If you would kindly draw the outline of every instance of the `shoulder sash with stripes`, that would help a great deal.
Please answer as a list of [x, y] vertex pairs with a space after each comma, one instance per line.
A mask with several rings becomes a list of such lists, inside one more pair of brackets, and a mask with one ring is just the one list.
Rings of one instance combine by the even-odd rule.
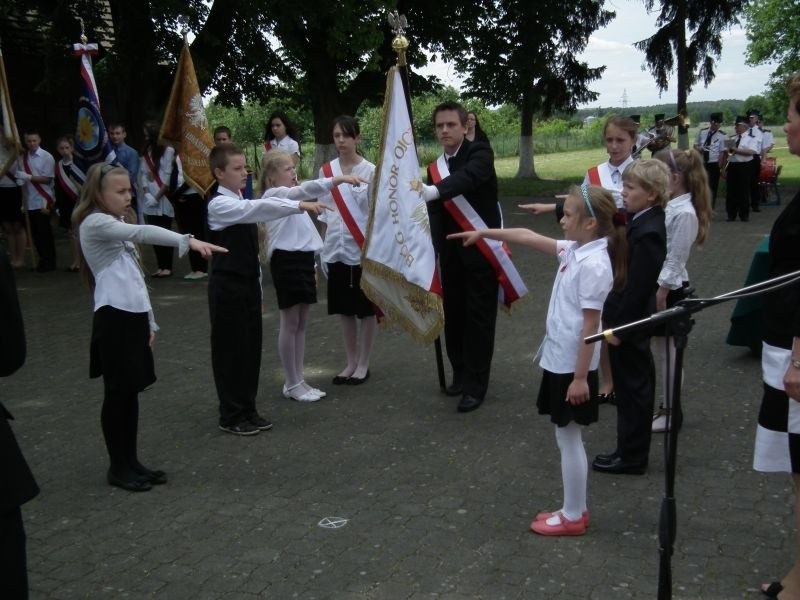
[[[46, 201], [46, 206], [49, 210], [53, 206], [54, 200], [51, 194], [47, 192], [41, 184], [30, 181], [31, 184], [37, 191]], [[28, 160], [28, 154], [24, 152], [23, 157], [23, 166], [26, 173], [33, 175]]]
[[[332, 188], [331, 193], [342, 219], [359, 248], [362, 249], [364, 242], [364, 234], [358, 223], [358, 219], [363, 221], [364, 217], [353, 195], [351, 186], [347, 185], [340, 185]], [[322, 170], [324, 175], [329, 178], [342, 175], [342, 171], [338, 159], [334, 159], [332, 162], [322, 164]]]

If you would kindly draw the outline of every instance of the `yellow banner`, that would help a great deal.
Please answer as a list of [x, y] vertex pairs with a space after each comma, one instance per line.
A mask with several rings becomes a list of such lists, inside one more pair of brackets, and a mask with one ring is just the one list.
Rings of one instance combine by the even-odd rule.
[[20, 140], [14, 117], [10, 99], [10, 95], [2, 53], [0, 49], [0, 116], [2, 123], [0, 129], [0, 177], [4, 176], [18, 158], [20, 151]]
[[161, 143], [172, 145], [181, 158], [184, 180], [204, 195], [213, 183], [214, 179], [208, 164], [208, 159], [211, 149], [214, 145], [203, 105], [198, 83], [188, 44], [184, 43], [166, 110], [159, 137]]

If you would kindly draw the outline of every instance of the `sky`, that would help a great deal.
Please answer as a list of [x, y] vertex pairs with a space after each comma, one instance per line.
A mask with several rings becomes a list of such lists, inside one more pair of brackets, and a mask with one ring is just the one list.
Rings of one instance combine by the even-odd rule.
[[[587, 50], [579, 57], [591, 67], [607, 66], [601, 79], [590, 85], [590, 89], [599, 93], [598, 100], [580, 107], [623, 107], [623, 95], [627, 96], [627, 106], [648, 106], [676, 101], [675, 78], [673, 74], [668, 90], [659, 97], [653, 78], [647, 70], [643, 70], [644, 54], [633, 47], [633, 43], [651, 36], [656, 30], [655, 22], [659, 12], [648, 14], [642, 0], [606, 0], [606, 8], [615, 11], [617, 16], [609, 25], [595, 32], [590, 38]], [[715, 65], [715, 78], [706, 89], [700, 82], [689, 95], [688, 101], [699, 101], [729, 99], [743, 99], [763, 92], [768, 78], [774, 67], [770, 65], [751, 67], [744, 64], [747, 42], [744, 29], [739, 24], [723, 34], [723, 45], [721, 58]], [[425, 74], [436, 74], [444, 83], [460, 88], [460, 80], [454, 66], [436, 63], [421, 72]], [[409, 32], [413, 37], [413, 26]]]

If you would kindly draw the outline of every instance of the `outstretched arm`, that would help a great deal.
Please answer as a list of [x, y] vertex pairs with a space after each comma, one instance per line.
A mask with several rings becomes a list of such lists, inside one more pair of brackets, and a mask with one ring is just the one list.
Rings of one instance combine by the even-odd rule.
[[557, 244], [556, 240], [539, 234], [528, 229], [520, 228], [514, 228], [510, 229], [488, 229], [465, 232], [454, 233], [447, 236], [447, 240], [456, 239], [462, 239], [464, 246], [473, 245], [479, 240], [484, 238], [528, 246], [550, 255], [555, 255], [557, 250]]

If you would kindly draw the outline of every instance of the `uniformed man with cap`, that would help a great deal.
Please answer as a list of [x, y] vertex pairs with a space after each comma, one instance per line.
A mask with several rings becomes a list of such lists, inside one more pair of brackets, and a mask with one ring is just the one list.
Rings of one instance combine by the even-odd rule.
[[725, 149], [725, 142], [727, 135], [720, 129], [723, 118], [722, 112], [715, 112], [710, 115], [708, 128], [703, 128], [699, 131], [694, 145], [695, 149], [703, 155], [704, 159], [704, 164], [707, 171], [712, 200], [712, 207], [715, 207], [717, 193], [720, 176], [720, 159]]
[[735, 122], [736, 134], [730, 137], [726, 142], [728, 158], [726, 170], [727, 174], [726, 201], [727, 221], [734, 221], [738, 215], [742, 222], [749, 221], [749, 194], [752, 172], [752, 159], [760, 150], [760, 141], [750, 130], [748, 116], [737, 116]]

